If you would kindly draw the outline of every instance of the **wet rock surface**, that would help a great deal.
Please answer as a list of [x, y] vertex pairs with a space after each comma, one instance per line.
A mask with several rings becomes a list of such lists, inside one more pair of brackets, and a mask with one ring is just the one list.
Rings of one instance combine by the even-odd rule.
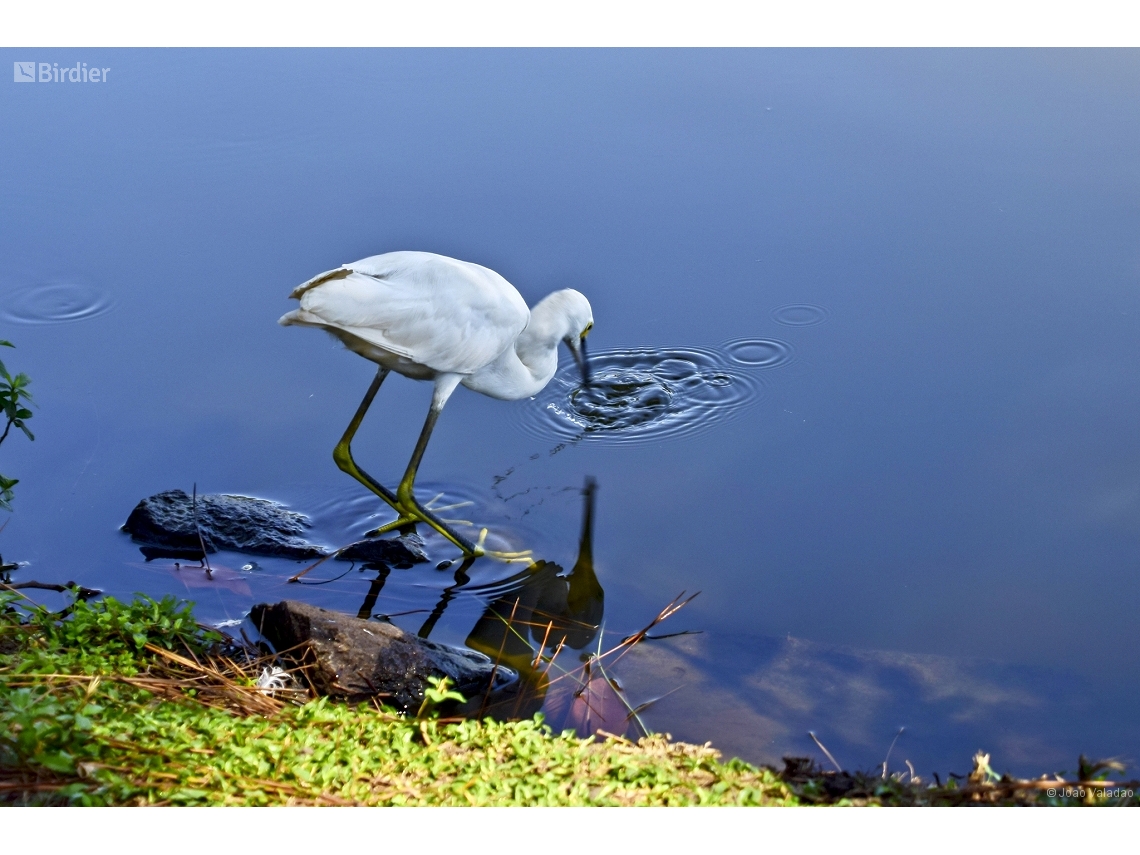
[[303, 534], [310, 524], [306, 517], [273, 501], [234, 495], [198, 495], [195, 501], [182, 490], [170, 490], [143, 499], [132, 511], [122, 529], [147, 547], [147, 557], [198, 557], [201, 553], [198, 530], [208, 554], [224, 549], [252, 554], [303, 559], [325, 555], [324, 549], [305, 540]]
[[482, 654], [421, 639], [387, 623], [359, 619], [296, 601], [285, 601], [275, 604], [257, 604], [249, 615], [260, 632], [284, 657], [308, 666], [304, 672], [318, 693], [357, 702], [374, 698], [413, 715], [421, 705], [429, 677], [449, 677], [462, 695], [478, 702], [493, 681], [496, 689], [514, 680], [515, 673], [501, 666], [496, 669], [491, 660]]
[[411, 568], [414, 564], [428, 561], [422, 538], [413, 532], [393, 538], [381, 539], [365, 539], [352, 544], [340, 550], [336, 556], [338, 560], [351, 561], [385, 565], [397, 569]]

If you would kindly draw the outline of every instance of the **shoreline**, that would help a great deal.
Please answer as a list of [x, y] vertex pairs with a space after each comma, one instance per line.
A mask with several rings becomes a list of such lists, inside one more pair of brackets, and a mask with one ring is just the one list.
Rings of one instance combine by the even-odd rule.
[[995, 773], [981, 752], [974, 759], [974, 771], [961, 781], [931, 782], [899, 775], [823, 771], [809, 758], [786, 758], [783, 770], [724, 759], [711, 747], [672, 741], [668, 735], [652, 734], [636, 741], [552, 732], [540, 716], [513, 721], [448, 718], [446, 685], [429, 692], [417, 716], [403, 716], [376, 703], [353, 705], [313, 696], [307, 688], [257, 684], [270, 657], [234, 649], [219, 633], [196, 624], [191, 607], [173, 600], [77, 600], [64, 620], [12, 590], [0, 591], [0, 805], [616, 805], [1139, 805], [1137, 781], [1118, 781], [1120, 765], [1082, 760], [1077, 778], [1015, 779]]

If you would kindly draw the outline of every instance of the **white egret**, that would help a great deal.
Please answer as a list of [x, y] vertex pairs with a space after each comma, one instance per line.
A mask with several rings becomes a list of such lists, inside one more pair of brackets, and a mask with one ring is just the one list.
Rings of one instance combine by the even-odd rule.
[[[422, 520], [471, 557], [483, 554], [482, 536], [477, 544], [461, 536], [416, 500], [413, 490], [417, 470], [440, 412], [458, 384], [501, 400], [516, 400], [538, 394], [557, 372], [559, 342], [565, 342], [580, 367], [584, 382], [590, 382], [584, 341], [593, 324], [591, 305], [580, 292], [570, 289], [555, 291], [529, 309], [520, 294], [504, 277], [482, 266], [430, 253], [403, 251], [373, 256], [320, 274], [297, 287], [289, 296], [300, 300], [300, 307], [279, 319], [280, 325], [306, 325], [324, 329], [343, 342], [348, 349], [379, 365], [378, 373], [333, 454], [336, 464], [389, 504], [397, 513], [397, 519], [369, 534], [378, 535]], [[434, 390], [428, 415], [402, 480], [393, 494], [353, 462], [350, 444], [382, 382], [391, 370], [413, 379], [434, 381]]]

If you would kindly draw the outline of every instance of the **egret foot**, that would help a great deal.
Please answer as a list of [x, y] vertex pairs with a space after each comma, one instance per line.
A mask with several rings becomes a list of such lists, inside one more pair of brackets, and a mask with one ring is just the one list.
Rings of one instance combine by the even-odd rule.
[[[450, 527], [455, 526], [467, 526], [474, 527], [474, 523], [469, 520], [443, 518], [438, 516], [442, 512], [471, 506], [475, 503], [468, 500], [440, 506], [436, 504], [446, 495], [441, 491], [424, 505], [425, 509], [437, 515], [441, 522]], [[397, 519], [365, 533], [365, 537], [372, 538], [394, 531], [421, 521], [416, 516], [402, 515]]]
[[[441, 492], [436, 494], [433, 498], [426, 503], [425, 507], [430, 510], [436, 513], [471, 506], [475, 503], [470, 500], [456, 502], [449, 505], [439, 506], [436, 504], [445, 494]], [[462, 521], [461, 524], [474, 525], [468, 521]], [[448, 521], [454, 523], [460, 521]]]
[[[484, 556], [509, 563], [516, 562], [533, 563], [533, 550], [511, 551], [489, 550], [485, 545], [489, 530], [485, 527], [480, 530], [480, 536], [470, 553], [465, 552], [466, 557], [473, 558]], [[449, 536], [430, 520], [422, 520], [409, 513], [364, 534], [367, 538], [376, 537], [421, 522], [425, 522], [453, 543], [463, 548], [456, 540], [467, 541], [454, 531], [450, 532], [454, 537]], [[443, 510], [474, 504], [470, 502], [463, 502], [441, 508], [431, 508], [434, 503], [443, 495], [439, 493], [424, 509]], [[437, 518], [438, 523], [449, 530], [451, 525], [474, 525], [468, 520], [443, 520]]]
[[414, 468], [409, 467], [409, 471], [397, 489], [397, 508], [401, 519], [411, 518], [421, 520], [429, 525], [463, 551], [465, 557], [477, 557], [483, 554], [482, 548], [458, 534], [445, 522], [416, 499], [412, 491]]
[[520, 551], [503, 551], [489, 550], [485, 549], [485, 543], [489, 530], [485, 527], [481, 529], [479, 538], [476, 544], [476, 549], [480, 550], [481, 554], [507, 563], [520, 562], [533, 563], [533, 551], [528, 549]]
[[443, 520], [425, 509], [421, 509], [417, 504], [413, 510], [402, 507], [397, 507], [400, 517], [365, 533], [365, 537], [372, 538], [422, 522], [430, 526], [462, 550], [466, 557], [477, 557], [483, 554], [481, 548], [464, 538], [452, 529], [450, 525], [467, 523], [467, 521]]

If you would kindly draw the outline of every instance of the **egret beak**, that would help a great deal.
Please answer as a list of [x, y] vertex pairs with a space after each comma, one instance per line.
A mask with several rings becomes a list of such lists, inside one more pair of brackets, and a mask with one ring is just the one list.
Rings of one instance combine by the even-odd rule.
[[580, 336], [573, 338], [567, 338], [566, 342], [577, 364], [582, 376], [583, 385], [588, 387], [590, 384], [590, 373], [587, 358], [585, 336]]

